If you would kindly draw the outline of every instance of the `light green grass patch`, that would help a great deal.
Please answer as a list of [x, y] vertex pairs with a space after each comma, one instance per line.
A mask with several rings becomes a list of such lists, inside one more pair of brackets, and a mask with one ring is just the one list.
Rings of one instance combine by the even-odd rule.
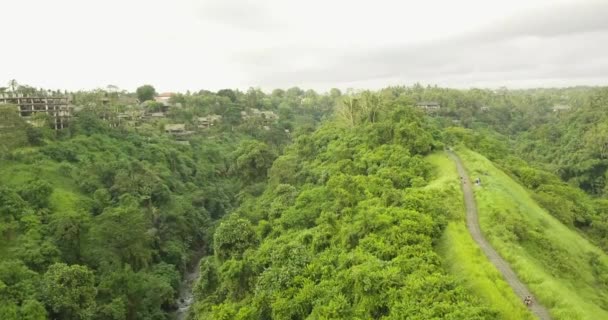
[[56, 212], [66, 211], [70, 211], [75, 212], [79, 210], [79, 205], [81, 198], [77, 194], [67, 191], [63, 189], [55, 189], [50, 197], [50, 205], [52, 209]]
[[462, 191], [460, 188], [460, 180], [453, 162], [447, 155], [448, 154], [441, 152], [443, 153], [435, 153], [424, 158], [435, 167], [434, 178], [423, 188], [427, 190], [433, 190], [433, 192], [440, 192], [443, 196], [443, 202], [444, 208], [448, 211], [450, 219], [458, 220], [464, 222], [464, 218], [465, 208], [463, 200]]
[[[19, 163], [5, 160], [0, 162], [0, 183], [10, 188], [17, 189], [21, 187], [31, 180], [36, 179], [44, 180], [50, 183], [53, 187], [53, 191], [49, 198], [49, 206], [51, 213], [62, 212], [74, 212], [82, 210], [82, 200], [87, 198], [78, 191], [78, 187], [75, 180], [68, 175], [62, 174], [59, 169], [60, 164], [49, 160], [39, 161], [34, 164]], [[16, 243], [13, 241], [3, 241], [0, 245], [0, 257], [10, 258], [10, 249]]]
[[2, 179], [2, 183], [14, 186], [21, 185], [29, 181], [37, 178], [45, 180], [50, 183], [55, 187], [62, 188], [68, 191], [77, 193], [78, 189], [73, 180], [72, 177], [60, 173], [58, 167], [59, 169], [60, 164], [56, 162], [48, 160], [43, 161], [39, 161], [34, 164], [19, 163], [11, 161], [0, 161], [0, 176]]
[[589, 261], [590, 255], [595, 253], [603, 262], [608, 262], [608, 257], [599, 249], [590, 243], [576, 232], [566, 227], [535, 203], [526, 189], [492, 164], [489, 160], [478, 154], [466, 149], [460, 149], [458, 153], [462, 159], [471, 177], [482, 177], [482, 187], [476, 188], [475, 192], [481, 228], [486, 237], [494, 247], [511, 265], [522, 281], [527, 284], [537, 299], [549, 309], [554, 319], [608, 319], [608, 296], [598, 282]]
[[[433, 165], [435, 169], [434, 179], [425, 187], [431, 189], [437, 188], [456, 189], [462, 196], [462, 193], [459, 187], [459, 177], [457, 173], [456, 168], [453, 162], [445, 152], [441, 152], [439, 153], [434, 153], [425, 157], [426, 161]], [[464, 205], [461, 200], [461, 208], [464, 210]], [[464, 211], [462, 213], [464, 218]]]
[[51, 209], [55, 212], [75, 211], [79, 210], [79, 203], [84, 197], [78, 190], [78, 188], [73, 178], [60, 172], [59, 168], [60, 164], [52, 161], [38, 161], [35, 165], [29, 164], [18, 163], [10, 161], [0, 161], [0, 176], [2, 183], [13, 188], [17, 188], [34, 179], [40, 179], [49, 182], [54, 188], [49, 200]]
[[464, 223], [450, 222], [443, 235], [439, 249], [441, 255], [447, 268], [450, 272], [485, 304], [490, 306], [499, 312], [501, 319], [515, 320], [528, 319], [534, 319], [533, 315], [525, 308], [520, 298], [516, 296], [512, 289], [504, 280], [502, 276], [488, 260], [471, 237]]

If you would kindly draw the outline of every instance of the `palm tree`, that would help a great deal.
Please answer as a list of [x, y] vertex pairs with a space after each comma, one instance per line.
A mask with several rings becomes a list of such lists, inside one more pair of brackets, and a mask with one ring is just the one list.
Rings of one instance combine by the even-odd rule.
[[115, 85], [114, 85], [111, 84], [106, 86], [106, 91], [111, 92], [109, 93], [114, 93], [119, 92], [119, 87]]
[[8, 82], [9, 87], [11, 87], [11, 91], [14, 93], [19, 86], [18, 82], [14, 79], [13, 79]]
[[345, 124], [350, 127], [354, 127], [358, 124], [360, 115], [361, 108], [359, 99], [350, 95], [343, 97], [343, 98], [337, 109], [337, 117]]

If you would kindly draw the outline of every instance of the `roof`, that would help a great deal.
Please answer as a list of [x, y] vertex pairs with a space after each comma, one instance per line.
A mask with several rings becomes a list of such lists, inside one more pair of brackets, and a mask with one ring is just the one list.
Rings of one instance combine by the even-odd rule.
[[272, 111], [261, 111], [260, 113], [267, 119], [278, 119], [279, 117]]
[[28, 96], [21, 94], [17, 94], [3, 93], [5, 94], [0, 93], [0, 99], [11, 99], [11, 100], [19, 98], [24, 99], [51, 100], [65, 100], [70, 98], [67, 96], [42, 96], [38, 95], [32, 96]]
[[434, 101], [422, 101], [417, 103], [417, 106], [439, 106], [440, 104], [438, 102]]
[[174, 95], [175, 95], [175, 93], [167, 92], [163, 93], [162, 93], [157, 96], [158, 97], [170, 97]]
[[553, 107], [553, 109], [558, 110], [566, 110], [572, 108], [568, 105], [558, 104]]
[[220, 115], [216, 115], [212, 114], [214, 115], [210, 115], [202, 117], [198, 117], [198, 119], [197, 120], [202, 122], [207, 121], [217, 121], [222, 119], [222, 116]]
[[185, 124], [166, 124], [165, 126], [165, 130], [168, 131], [184, 131], [185, 129]]

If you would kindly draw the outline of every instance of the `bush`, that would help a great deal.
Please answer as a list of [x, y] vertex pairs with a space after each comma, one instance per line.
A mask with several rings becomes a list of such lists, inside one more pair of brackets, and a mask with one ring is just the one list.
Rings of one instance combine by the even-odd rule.
[[20, 188], [19, 195], [25, 200], [33, 207], [38, 209], [47, 208], [49, 207], [49, 198], [53, 191], [53, 187], [46, 181], [37, 179], [30, 181]]
[[239, 257], [247, 249], [256, 245], [257, 243], [257, 237], [254, 229], [250, 222], [247, 220], [234, 217], [230, 217], [229, 219], [221, 223], [215, 232], [214, 237], [214, 251], [217, 258], [224, 260], [233, 257]]

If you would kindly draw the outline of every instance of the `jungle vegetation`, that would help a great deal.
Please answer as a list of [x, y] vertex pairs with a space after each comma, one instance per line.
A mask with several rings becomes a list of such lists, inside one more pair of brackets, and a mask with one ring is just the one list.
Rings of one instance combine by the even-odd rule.
[[[164, 117], [135, 124], [115, 121], [119, 112], [141, 111], [150, 113], [154, 104], [135, 105], [135, 95], [114, 90], [101, 90], [71, 93], [73, 101], [78, 107], [68, 129], [55, 131], [46, 125], [29, 125], [17, 112], [16, 106], [0, 105], [0, 300], [0, 319], [167, 319], [173, 309], [182, 277], [195, 258], [211, 252], [216, 221], [235, 208], [249, 194], [257, 194], [273, 161], [292, 138], [291, 131], [311, 130], [330, 108], [334, 98], [293, 88], [262, 97], [253, 89], [246, 93], [227, 89], [217, 93], [203, 92], [173, 97], [182, 105], [178, 108], [164, 108]], [[197, 131], [186, 139], [177, 139], [163, 131], [165, 124], [184, 122], [191, 128], [195, 128], [195, 117], [215, 113], [223, 116], [223, 121], [211, 128]], [[242, 119], [240, 111], [256, 108], [280, 113], [280, 120], [262, 125], [259, 119]], [[38, 95], [59, 95], [65, 93], [31, 89], [23, 85], [20, 89]], [[311, 108], [301, 99], [306, 99], [316, 108]]]
[[[55, 131], [46, 126], [32, 126], [19, 117], [14, 106], [0, 105], [0, 319], [170, 319], [184, 274], [202, 256], [190, 319], [522, 319], [533, 318], [468, 236], [457, 174], [443, 151], [447, 146], [456, 148], [472, 176], [480, 176], [488, 187], [476, 193], [482, 228], [490, 240], [557, 319], [601, 319], [608, 311], [608, 260], [608, 219], [606, 143], [608, 89], [591, 87], [518, 90], [458, 90], [419, 85], [343, 93], [336, 89], [323, 94], [297, 88], [264, 92], [258, 89], [187, 92], [172, 95], [169, 105], [154, 101], [155, 89], [148, 85], [133, 93], [112, 88], [68, 93], [78, 108], [68, 129]], [[192, 134], [180, 138], [164, 132], [165, 125], [181, 123]], [[120, 121], [118, 115], [163, 113], [161, 117], [137, 121]], [[201, 130], [197, 118], [218, 114], [222, 120]], [[442, 108], [428, 112], [415, 106], [419, 101], [438, 101]], [[272, 111], [279, 119], [251, 116], [252, 110]], [[64, 94], [23, 86], [31, 94]], [[555, 105], [570, 107], [553, 111]]]

